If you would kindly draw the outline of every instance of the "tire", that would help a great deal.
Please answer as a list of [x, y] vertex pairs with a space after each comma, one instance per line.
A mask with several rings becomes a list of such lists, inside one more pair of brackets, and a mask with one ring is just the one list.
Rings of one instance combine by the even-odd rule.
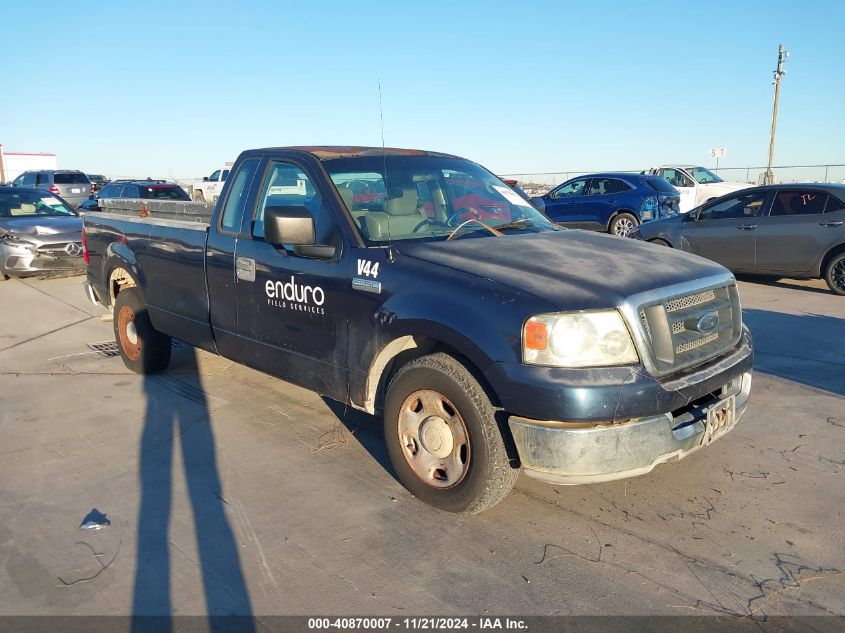
[[671, 245], [666, 241], [662, 239], [657, 238], [655, 239], [649, 240], [649, 243], [665, 247], [670, 247], [671, 249]]
[[116, 343], [125, 366], [133, 372], [146, 375], [161, 371], [168, 366], [171, 355], [171, 337], [155, 330], [151, 323], [144, 303], [138, 290], [134, 288], [128, 288], [118, 294], [114, 304], [113, 317], [113, 326]]
[[626, 212], [617, 214], [611, 221], [608, 230], [609, 234], [625, 237], [630, 230], [639, 225], [637, 218], [633, 215]]
[[511, 465], [504, 439], [496, 421], [496, 411], [482, 387], [467, 369], [453, 357], [443, 353], [436, 353], [415, 359], [402, 366], [391, 379], [387, 389], [384, 410], [384, 433], [389, 456], [400, 481], [417, 498], [443, 511], [468, 515], [479, 513], [494, 506], [506, 496], [515, 484], [519, 471]]
[[833, 256], [826, 266], [824, 273], [824, 279], [833, 294], [841, 295], [845, 295], [845, 251]]
[[194, 202], [205, 202], [204, 193], [200, 190], [194, 190], [192, 196]]

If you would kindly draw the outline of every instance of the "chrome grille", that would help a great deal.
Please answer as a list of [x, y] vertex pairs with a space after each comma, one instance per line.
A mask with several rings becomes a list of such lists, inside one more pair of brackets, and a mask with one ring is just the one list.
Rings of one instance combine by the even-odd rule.
[[[38, 255], [54, 257], [80, 257], [82, 252], [81, 242], [65, 242], [63, 243], [55, 243], [43, 245], [37, 248]], [[71, 255], [68, 251], [70, 246], [75, 244], [74, 255]]]
[[658, 375], [662, 375], [699, 364], [717, 356], [738, 341], [741, 334], [741, 313], [735, 284], [731, 283], [688, 294], [671, 297], [663, 301], [641, 305], [638, 311], [647, 342], [651, 345], [651, 352]]
[[715, 290], [709, 290], [707, 291], [670, 300], [666, 302], [665, 307], [668, 312], [673, 312], [691, 307], [714, 300], [716, 296]]

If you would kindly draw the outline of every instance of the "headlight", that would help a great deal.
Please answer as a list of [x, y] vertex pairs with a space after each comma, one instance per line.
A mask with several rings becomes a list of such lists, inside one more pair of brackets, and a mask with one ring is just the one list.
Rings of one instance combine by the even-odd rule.
[[31, 249], [35, 249], [36, 245], [30, 242], [14, 237], [10, 235], [5, 235], [2, 239], [4, 243], [12, 247], [18, 248]]
[[619, 312], [615, 310], [589, 312], [544, 314], [529, 318], [524, 325], [522, 338], [523, 360], [526, 364], [566, 367], [588, 367], [622, 365], [636, 363], [638, 358], [631, 336]]

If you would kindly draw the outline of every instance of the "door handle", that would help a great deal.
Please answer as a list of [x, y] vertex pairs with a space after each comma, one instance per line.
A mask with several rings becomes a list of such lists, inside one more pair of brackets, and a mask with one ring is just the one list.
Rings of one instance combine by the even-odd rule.
[[739, 225], [738, 224], [737, 229], [744, 230], [753, 230], [758, 228], [758, 225]]
[[825, 222], [820, 222], [819, 225], [827, 227], [835, 227], [842, 226], [845, 222], [845, 221], [823, 221]]
[[253, 282], [255, 281], [255, 260], [250, 258], [242, 257], [238, 257], [236, 260], [236, 273], [237, 279], [244, 281]]

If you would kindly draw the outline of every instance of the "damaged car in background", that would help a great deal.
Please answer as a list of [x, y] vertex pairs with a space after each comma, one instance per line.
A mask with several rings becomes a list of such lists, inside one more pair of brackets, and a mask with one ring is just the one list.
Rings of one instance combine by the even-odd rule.
[[0, 282], [12, 276], [23, 276], [47, 272], [78, 271], [84, 267], [81, 239], [82, 221], [77, 212], [59, 197], [45, 191], [32, 188], [13, 187], [0, 187]]

